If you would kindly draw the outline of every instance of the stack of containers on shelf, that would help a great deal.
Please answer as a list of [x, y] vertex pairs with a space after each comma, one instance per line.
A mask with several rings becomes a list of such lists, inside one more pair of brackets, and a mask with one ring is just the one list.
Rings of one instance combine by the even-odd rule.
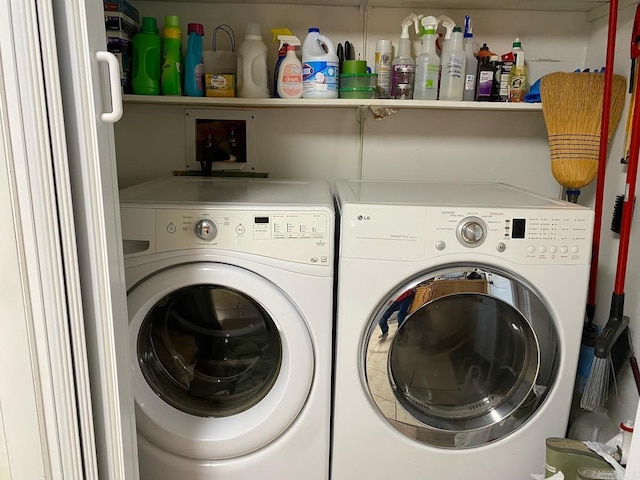
[[353, 99], [371, 99], [376, 98], [376, 86], [378, 74], [370, 73], [370, 69], [367, 66], [366, 61], [362, 60], [345, 60], [342, 65], [342, 74], [340, 74], [340, 82], [339, 94], [340, 98]]
[[276, 92], [278, 98], [297, 99], [302, 98], [303, 90], [302, 64], [296, 53], [296, 47], [301, 45], [300, 41], [297, 37], [289, 35], [279, 35], [278, 38], [286, 48], [286, 53], [282, 60], [276, 66], [277, 71], [276, 78]]
[[416, 59], [416, 66], [415, 83], [413, 95], [413, 99], [424, 100], [436, 100], [438, 96], [438, 83], [440, 64], [440, 59], [436, 50], [436, 31], [438, 26], [438, 22], [436, 18], [432, 16], [426, 16], [421, 19], [421, 23], [423, 28], [420, 32], [422, 36], [422, 51]]
[[188, 23], [188, 41], [185, 59], [184, 84], [184, 94], [188, 96], [200, 97], [204, 95], [204, 68], [202, 56], [203, 50], [203, 44], [204, 28], [202, 24], [196, 23]]
[[466, 58], [465, 73], [465, 77], [463, 97], [463, 101], [471, 101], [475, 100], [477, 83], [476, 78], [478, 66], [478, 61], [474, 53], [473, 44], [473, 33], [471, 20], [470, 16], [466, 15], [465, 20], [463, 46]]
[[125, 0], [105, 0], [103, 4], [107, 42], [107, 50], [118, 58], [121, 70], [120, 75], [122, 88], [125, 93], [131, 93], [131, 88], [132, 69], [133, 59], [133, 51], [132, 38], [138, 31], [140, 19], [138, 10]]
[[143, 17], [140, 31], [133, 38], [133, 58], [132, 77], [131, 84], [133, 93], [143, 95], [160, 95], [161, 53], [161, 39], [158, 30], [155, 17]]
[[461, 27], [454, 27], [451, 38], [442, 54], [441, 63], [441, 82], [439, 96], [439, 100], [459, 101], [463, 100], [465, 74], [466, 56], [463, 47], [463, 37]]
[[161, 77], [161, 90], [163, 95], [174, 95], [178, 96], [182, 95], [182, 71], [183, 67], [182, 48], [181, 42], [182, 36], [182, 32], [179, 22], [179, 17], [174, 15], [167, 15], [165, 18], [165, 23], [162, 34], [163, 40], [163, 57]]
[[303, 98], [328, 99], [338, 98], [339, 94], [338, 87], [338, 82], [339, 62], [335, 47], [329, 38], [321, 34], [319, 28], [313, 27], [308, 29], [308, 34], [304, 41], [302, 48], [303, 80]]
[[267, 54], [267, 48], [262, 39], [260, 27], [258, 23], [248, 23], [246, 28], [244, 40], [239, 46], [237, 54], [237, 81], [238, 97], [247, 98], [269, 98]]
[[415, 62], [411, 54], [411, 41], [409, 35], [408, 29], [413, 23], [417, 35], [419, 32], [419, 19], [415, 14], [411, 14], [405, 18], [401, 24], [402, 29], [400, 39], [398, 43], [397, 54], [392, 63], [392, 79], [390, 97], [396, 99], [413, 99], [413, 93], [415, 74]]

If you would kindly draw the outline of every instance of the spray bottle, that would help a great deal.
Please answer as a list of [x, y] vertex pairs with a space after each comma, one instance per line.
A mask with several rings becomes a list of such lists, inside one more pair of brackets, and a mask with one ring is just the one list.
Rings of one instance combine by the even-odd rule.
[[419, 21], [418, 16], [414, 14], [409, 14], [401, 24], [402, 28], [401, 36], [398, 43], [397, 54], [392, 63], [392, 73], [391, 98], [400, 99], [411, 99], [413, 95], [413, 88], [415, 73], [415, 62], [411, 54], [411, 42], [408, 30], [410, 25], [414, 24], [416, 34], [419, 34]]
[[465, 22], [463, 40], [463, 45], [466, 57], [465, 74], [465, 80], [463, 96], [463, 101], [472, 101], [475, 99], [476, 83], [476, 77], [478, 66], [478, 61], [475, 56], [473, 49], [473, 35], [471, 18], [467, 15], [465, 18]]
[[442, 54], [441, 65], [441, 83], [439, 95], [440, 100], [454, 100], [459, 101], [463, 100], [465, 67], [466, 61], [465, 53], [463, 47], [463, 39], [462, 32], [460, 27], [454, 27], [452, 35], [449, 44], [446, 49]]
[[296, 47], [301, 46], [301, 42], [297, 37], [290, 35], [278, 35], [281, 45], [279, 51], [284, 46], [286, 49], [286, 55], [277, 66], [276, 85], [275, 95], [279, 98], [302, 98], [303, 92], [302, 65], [296, 53]]
[[[287, 52], [287, 48], [286, 44], [281, 41], [278, 50], [278, 57], [274, 69], [273, 87], [273, 91], [274, 97], [278, 97], [277, 90], [277, 83], [278, 71], [279, 67]], [[274, 43], [282, 36], [293, 36], [293, 33], [287, 28], [272, 28], [271, 32], [273, 36], [272, 39], [272, 43]]]
[[441, 49], [440, 56], [442, 57], [443, 54], [448, 47], [448, 44], [451, 38], [453, 30], [456, 25], [454, 21], [449, 17], [445, 15], [442, 15], [437, 18], [438, 23], [442, 25], [445, 29], [445, 35], [443, 40], [441, 43]]
[[440, 63], [440, 59], [436, 50], [436, 32], [438, 25], [438, 20], [432, 16], [426, 16], [421, 19], [422, 51], [420, 55], [416, 58], [416, 67], [415, 82], [413, 98], [421, 100], [436, 100], [438, 93], [438, 82]]

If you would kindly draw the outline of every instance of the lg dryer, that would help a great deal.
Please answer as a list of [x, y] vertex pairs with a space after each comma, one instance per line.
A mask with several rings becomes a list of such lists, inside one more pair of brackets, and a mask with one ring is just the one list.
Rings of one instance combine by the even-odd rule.
[[[501, 184], [479, 184], [342, 181], [335, 185], [340, 217], [336, 334], [335, 380], [332, 455], [332, 480], [400, 478], [404, 480], [430, 479], [435, 480], [466, 479], [484, 480], [525, 478], [544, 471], [545, 438], [565, 435], [575, 376], [585, 308], [590, 259], [593, 216], [591, 209], [541, 196]], [[398, 299], [411, 299], [406, 318], [389, 315], [388, 309], [400, 310]], [[379, 322], [388, 317], [389, 329], [385, 336]]]

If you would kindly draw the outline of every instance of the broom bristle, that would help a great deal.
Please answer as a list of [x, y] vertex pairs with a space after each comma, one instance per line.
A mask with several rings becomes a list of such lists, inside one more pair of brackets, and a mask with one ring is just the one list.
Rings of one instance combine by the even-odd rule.
[[589, 375], [580, 403], [580, 408], [591, 411], [596, 411], [604, 408], [608, 395], [610, 379], [610, 369], [609, 365], [610, 359], [608, 355], [606, 358], [594, 357]]
[[[552, 165], [552, 173], [558, 182], [567, 188], [578, 189], [590, 183], [596, 177], [598, 166], [604, 84], [604, 75], [600, 73], [570, 73], [558, 72], [544, 76], [539, 84], [544, 118], [548, 133]], [[608, 139], [610, 140], [618, 125], [625, 102], [626, 88], [626, 79], [620, 75], [614, 75], [612, 85]]]

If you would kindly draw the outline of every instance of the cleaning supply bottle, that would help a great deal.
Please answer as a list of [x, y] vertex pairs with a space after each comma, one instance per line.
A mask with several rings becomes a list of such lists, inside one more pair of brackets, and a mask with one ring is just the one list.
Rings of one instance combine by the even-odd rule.
[[465, 71], [465, 77], [463, 97], [463, 101], [471, 101], [475, 100], [476, 81], [476, 77], [478, 66], [478, 61], [475, 56], [473, 48], [473, 35], [471, 19], [468, 15], [465, 17], [465, 21], [463, 41], [463, 46], [466, 58]]
[[303, 98], [329, 99], [338, 98], [339, 94], [338, 85], [338, 76], [339, 62], [335, 47], [329, 38], [321, 34], [318, 28], [312, 27], [308, 29], [308, 34], [304, 41], [302, 48], [303, 80]]
[[279, 65], [277, 80], [277, 95], [281, 98], [288, 98], [293, 99], [302, 98], [303, 92], [302, 65], [296, 54], [296, 47], [301, 45], [298, 38], [294, 36], [290, 36], [280, 35], [279, 37], [286, 47], [287, 51], [286, 55]]
[[179, 23], [179, 17], [174, 15], [167, 15], [165, 18], [165, 25], [163, 29], [163, 58], [161, 78], [161, 89], [163, 95], [182, 95], [182, 73], [183, 63], [181, 43], [182, 33]]
[[463, 39], [461, 27], [454, 27], [449, 43], [441, 58], [441, 82], [439, 96], [439, 100], [448, 100], [461, 101], [463, 98], [466, 57], [463, 47]]
[[448, 47], [449, 42], [451, 38], [453, 31], [456, 25], [454, 21], [449, 17], [445, 15], [442, 15], [437, 18], [438, 23], [442, 25], [445, 29], [445, 33], [444, 37], [441, 42], [441, 48], [440, 57], [442, 58], [443, 54]]
[[237, 54], [237, 87], [238, 97], [245, 98], [269, 98], [268, 78], [267, 55], [267, 48], [262, 39], [259, 23], [248, 23], [246, 27], [244, 40], [239, 46]]
[[279, 67], [282, 61], [287, 53], [287, 45], [281, 37], [293, 36], [293, 33], [287, 28], [275, 28], [270, 30], [273, 36], [272, 42], [277, 42], [275, 41], [280, 40], [280, 44], [278, 50], [278, 58], [277, 58], [273, 73], [273, 96], [278, 98], [277, 87], [277, 80]]
[[438, 80], [440, 64], [440, 59], [436, 50], [436, 30], [438, 26], [438, 22], [436, 18], [432, 16], [426, 16], [421, 19], [422, 28], [422, 51], [416, 59], [416, 66], [415, 83], [413, 95], [413, 99], [426, 100], [436, 100], [438, 96]]
[[411, 54], [411, 42], [408, 29], [414, 23], [416, 34], [420, 33], [419, 32], [418, 16], [414, 14], [409, 14], [401, 24], [402, 28], [401, 35], [398, 45], [397, 54], [392, 63], [392, 67], [391, 98], [400, 99], [411, 99], [413, 96], [413, 88], [415, 73], [415, 62]]
[[203, 83], [204, 71], [204, 67], [202, 59], [202, 54], [203, 48], [202, 39], [204, 35], [204, 28], [202, 24], [196, 23], [188, 23], [188, 38], [187, 49], [185, 59], [184, 88], [184, 94], [188, 96], [204, 96], [204, 87]]
[[142, 19], [140, 31], [134, 35], [132, 43], [133, 58], [132, 73], [132, 90], [134, 94], [149, 95], [160, 95], [161, 53], [161, 39], [158, 30], [155, 17], [143, 17]]
[[477, 73], [477, 85], [475, 97], [475, 100], [480, 101], [494, 101], [494, 98], [492, 94], [493, 90], [493, 85], [496, 72], [494, 64], [490, 61], [491, 57], [489, 56], [482, 56], [479, 61]]
[[516, 38], [513, 44], [512, 52], [515, 57], [514, 63], [509, 73], [508, 82], [508, 102], [523, 102], [525, 94], [527, 93], [527, 75], [525, 63], [525, 56], [524, 51], [521, 47], [521, 43], [519, 38]]
[[374, 71], [377, 75], [376, 83], [378, 98], [390, 98], [390, 93], [392, 73], [392, 69], [393, 49], [391, 40], [379, 40], [376, 42], [375, 61], [375, 67]]
[[480, 63], [483, 57], [490, 57], [496, 54], [492, 52], [491, 52], [487, 44], [483, 43], [482, 47], [481, 47], [476, 55], [478, 62]]

